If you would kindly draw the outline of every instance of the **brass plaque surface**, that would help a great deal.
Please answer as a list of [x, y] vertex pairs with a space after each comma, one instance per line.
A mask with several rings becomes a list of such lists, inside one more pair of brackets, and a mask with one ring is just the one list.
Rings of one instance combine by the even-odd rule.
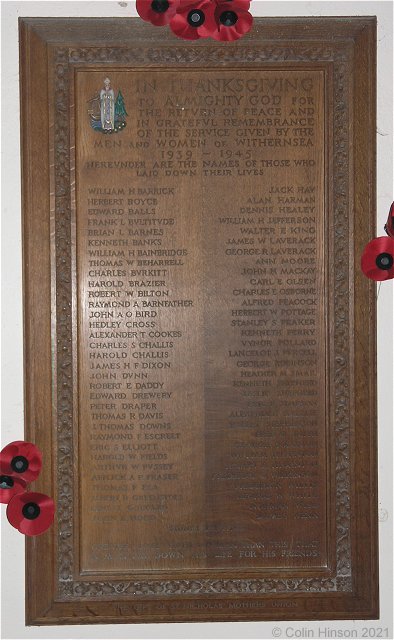
[[[196, 620], [376, 617], [375, 472], [373, 289], [358, 273], [359, 252], [372, 234], [374, 159], [374, 19], [359, 18], [352, 20], [268, 20], [264, 34], [259, 19], [253, 33], [237, 44], [183, 43], [137, 22], [27, 19], [21, 22], [26, 300], [27, 434], [54, 457], [41, 485], [57, 497], [56, 526], [28, 550], [28, 620], [35, 624]], [[36, 130], [43, 77], [47, 86], [48, 126]], [[34, 588], [45, 557], [48, 567], [41, 589]], [[40, 152], [43, 164], [35, 177], [31, 161]], [[365, 105], [354, 114], [353, 105], [362, 93]], [[34, 325], [40, 326], [41, 344], [33, 340]], [[329, 26], [337, 37], [324, 41]], [[303, 24], [312, 27], [306, 40]], [[67, 36], [58, 28], [67, 22]], [[371, 211], [360, 205], [369, 199]]]

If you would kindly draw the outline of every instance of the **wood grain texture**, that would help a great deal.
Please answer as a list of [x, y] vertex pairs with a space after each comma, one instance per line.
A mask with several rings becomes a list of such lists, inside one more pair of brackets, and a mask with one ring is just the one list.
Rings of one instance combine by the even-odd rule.
[[[362, 275], [359, 265], [362, 248], [374, 236], [375, 198], [375, 110], [376, 18], [313, 19], [256, 19], [252, 33], [232, 45], [178, 41], [166, 30], [159, 31], [135, 19], [24, 19], [20, 20], [25, 327], [25, 381], [26, 437], [44, 450], [46, 465], [38, 489], [55, 496], [57, 505], [56, 527], [27, 545], [27, 624], [73, 624], [168, 621], [377, 618], [378, 612], [375, 315], [374, 288]], [[320, 477], [320, 509], [325, 512], [311, 530], [317, 534], [321, 527], [325, 551], [317, 564], [309, 561], [224, 560], [165, 561], [111, 562], [89, 555], [91, 545], [125, 542], [120, 525], [94, 525], [87, 508], [95, 495], [83, 464], [90, 454], [88, 437], [94, 430], [87, 398], [89, 351], [86, 309], [89, 291], [86, 256], [88, 216], [83, 213], [89, 187], [100, 184], [84, 170], [96, 132], [88, 131], [84, 102], [99, 88], [106, 74], [129, 91], [139, 73], [148, 80], [167, 77], [169, 83], [181, 66], [183, 77], [203, 78], [206, 66], [214, 79], [215, 70], [231, 71], [244, 78], [300, 75], [307, 70], [314, 79], [319, 110], [316, 158], [320, 158], [316, 175], [287, 174], [298, 184], [311, 179], [317, 185], [323, 216], [316, 246], [319, 259], [320, 359], [319, 400], [321, 408], [319, 470], [327, 475], [327, 483]], [[230, 507], [238, 485], [233, 483], [230, 495], [204, 478], [204, 470], [223, 473], [234, 445], [254, 447], [245, 435], [222, 443], [221, 414], [234, 401], [225, 384], [228, 361], [220, 361], [223, 351], [221, 327], [229, 304], [226, 294], [236, 267], [223, 291], [212, 281], [205, 305], [193, 276], [204, 273], [203, 254], [197, 254], [186, 275], [173, 278], [178, 298], [194, 297], [197, 309], [194, 338], [187, 344], [191, 354], [197, 354], [189, 378], [181, 371], [188, 351], [180, 351], [175, 369], [178, 386], [202, 390], [170, 405], [172, 420], [186, 413], [185, 398], [190, 397], [193, 426], [179, 449], [176, 465], [184, 465], [179, 486], [191, 495], [191, 504], [167, 513], [176, 522], [187, 514], [191, 529], [200, 529], [197, 537], [184, 536], [179, 543], [203, 545], [206, 521], [212, 533], [239, 520], [249, 527], [248, 537], [252, 542], [256, 525], [247, 508]], [[223, 200], [223, 179], [207, 182], [175, 180], [183, 207], [201, 197], [202, 189], [217, 191], [217, 208]], [[202, 237], [195, 218], [191, 229], [180, 231], [175, 241], [185, 247]], [[213, 228], [207, 230], [207, 255], [220, 249], [221, 237]], [[204, 454], [201, 408], [206, 402], [205, 424], [211, 425], [210, 446]], [[225, 547], [231, 538], [210, 533], [210, 545]], [[214, 267], [225, 283], [228, 264], [217, 257]], [[240, 191], [255, 189], [258, 177], [238, 182]], [[136, 538], [148, 543], [153, 531], [142, 526]], [[265, 520], [275, 538], [283, 530], [281, 523]], [[206, 334], [205, 374], [202, 359], [204, 329]], [[271, 186], [281, 183], [270, 174]], [[98, 151], [97, 159], [104, 160], [106, 153]], [[172, 328], [170, 315], [164, 326]], [[118, 176], [117, 187], [126, 186]]]

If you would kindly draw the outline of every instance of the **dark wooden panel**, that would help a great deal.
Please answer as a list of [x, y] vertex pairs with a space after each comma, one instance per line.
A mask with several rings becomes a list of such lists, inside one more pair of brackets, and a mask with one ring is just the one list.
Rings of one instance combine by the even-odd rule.
[[[21, 19], [22, 117], [24, 183], [27, 436], [54, 456], [41, 487], [57, 497], [56, 527], [28, 545], [28, 623], [33, 624], [240, 619], [296, 619], [365, 618], [377, 616], [374, 291], [358, 270], [359, 258], [374, 218], [375, 18], [258, 20], [251, 35], [232, 45], [180, 42], [137, 21]], [[42, 162], [34, 177], [32, 153], [39, 153]], [[48, 86], [48, 97], [42, 105], [42, 85]]]

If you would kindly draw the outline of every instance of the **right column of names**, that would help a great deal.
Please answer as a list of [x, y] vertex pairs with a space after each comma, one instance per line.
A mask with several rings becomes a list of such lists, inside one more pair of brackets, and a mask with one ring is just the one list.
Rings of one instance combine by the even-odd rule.
[[[306, 566], [322, 566], [326, 563], [325, 430], [325, 386], [326, 308], [324, 286], [324, 74], [316, 72], [300, 76], [297, 72], [281, 78], [283, 87], [299, 86], [299, 90], [286, 89], [277, 99], [281, 120], [287, 126], [271, 127], [268, 135], [253, 139], [248, 138], [247, 116], [255, 122], [259, 108], [239, 109], [231, 124], [245, 137], [233, 137], [221, 155], [236, 159], [238, 149], [253, 148], [242, 188], [233, 190], [230, 178], [216, 215], [206, 219], [207, 238], [206, 255], [210, 257], [205, 315], [207, 329], [206, 362], [207, 503], [212, 523], [226, 523], [228, 534], [208, 540], [208, 558], [214, 558], [225, 566]], [[307, 124], [302, 127], [290, 123], [302, 117]], [[209, 326], [220, 327], [220, 331], [210, 331]]]

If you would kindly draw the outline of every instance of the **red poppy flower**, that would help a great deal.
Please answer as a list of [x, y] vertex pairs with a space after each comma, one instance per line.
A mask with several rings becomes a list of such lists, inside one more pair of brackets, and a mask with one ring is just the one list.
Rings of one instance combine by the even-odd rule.
[[136, 0], [136, 8], [139, 15], [142, 19], [156, 26], [162, 26], [168, 24], [171, 19], [175, 14], [178, 5], [180, 0]]
[[369, 242], [365, 248], [361, 260], [361, 267], [364, 274], [369, 278], [376, 281], [382, 281], [394, 278], [394, 239], [389, 237], [378, 237]]
[[219, 2], [215, 10], [215, 16], [217, 27], [216, 31], [211, 35], [214, 39], [222, 41], [233, 41], [238, 39], [250, 31], [253, 23], [253, 16], [247, 11], [246, 4], [242, 0], [234, 1], [228, 0], [225, 2]]
[[24, 492], [26, 489], [26, 483], [22, 480], [14, 476], [0, 475], [0, 503], [8, 504], [11, 499], [17, 494]]
[[50, 526], [54, 520], [55, 506], [53, 500], [48, 496], [44, 494], [33, 492], [26, 492], [17, 495], [12, 498], [7, 507], [7, 517], [11, 525], [25, 535], [34, 536], [44, 533]]
[[214, 13], [215, 6], [212, 0], [202, 0], [195, 2], [188, 0], [179, 4], [175, 15], [170, 22], [170, 27], [174, 34], [184, 39], [193, 40], [210, 36], [217, 28]]
[[0, 471], [1, 475], [12, 476], [16, 476], [20, 479], [28, 483], [36, 479], [40, 472], [42, 464], [42, 455], [40, 451], [34, 444], [23, 441], [16, 441], [7, 445], [0, 453]]
[[394, 238], [394, 202], [393, 202], [390, 208], [390, 209], [387, 221], [384, 227], [385, 230], [388, 235], [392, 238]]

